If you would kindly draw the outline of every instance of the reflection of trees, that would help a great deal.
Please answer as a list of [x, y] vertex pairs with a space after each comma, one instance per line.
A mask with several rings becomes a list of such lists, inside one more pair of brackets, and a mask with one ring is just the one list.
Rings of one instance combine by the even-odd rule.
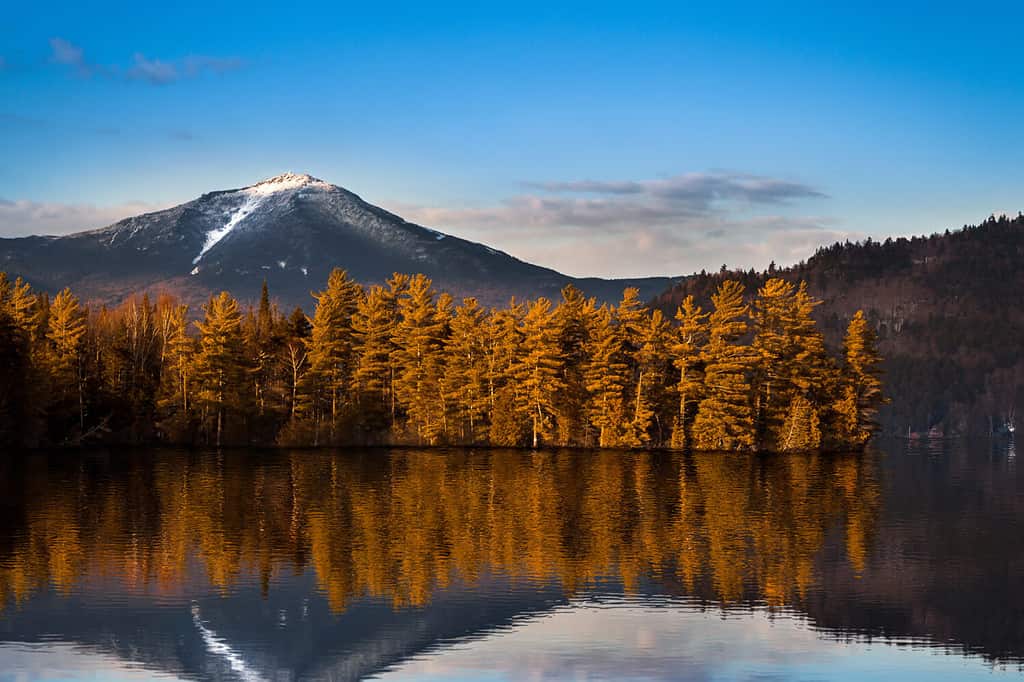
[[0, 600], [18, 602], [47, 583], [64, 592], [85, 580], [114, 577], [130, 590], [168, 593], [186, 589], [191, 556], [200, 557], [208, 582], [227, 591], [244, 575], [257, 575], [266, 591], [275, 575], [301, 571], [309, 562], [333, 609], [341, 611], [354, 598], [366, 595], [388, 598], [397, 606], [425, 604], [434, 590], [456, 581], [473, 585], [489, 573], [502, 573], [516, 580], [558, 580], [570, 594], [603, 579], [618, 579], [630, 591], [644, 579], [677, 581], [692, 592], [702, 585], [724, 604], [752, 594], [774, 606], [798, 600], [814, 579], [814, 562], [830, 529], [845, 530], [847, 556], [855, 571], [862, 571], [879, 498], [870, 460], [852, 456], [737, 456], [607, 452], [571, 453], [504, 451], [415, 452], [403, 450], [337, 454], [302, 452], [285, 455], [166, 456], [127, 463], [126, 468], [68, 465], [72, 470], [41, 461], [19, 473], [16, 485], [23, 522], [0, 545]]

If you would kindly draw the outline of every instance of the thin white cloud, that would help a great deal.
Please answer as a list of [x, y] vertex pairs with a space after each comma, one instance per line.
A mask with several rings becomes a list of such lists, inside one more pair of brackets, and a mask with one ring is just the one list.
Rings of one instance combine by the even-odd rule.
[[10, 200], [0, 199], [0, 237], [16, 237], [34, 235], [61, 235], [106, 226], [124, 218], [165, 208], [165, 206], [142, 202], [132, 202], [111, 206], [97, 206], [89, 204], [66, 204], [51, 202], [37, 202], [25, 200]]
[[133, 53], [131, 65], [126, 68], [115, 65], [100, 65], [89, 62], [86, 58], [83, 48], [63, 38], [55, 37], [50, 40], [51, 54], [51, 62], [71, 68], [80, 76], [89, 76], [95, 73], [158, 85], [166, 85], [187, 78], [193, 78], [205, 73], [222, 73], [239, 68], [244, 64], [239, 57], [218, 57], [202, 55], [190, 55], [181, 59], [169, 60], [148, 57], [140, 52]]
[[691, 173], [660, 180], [597, 181], [593, 180], [525, 183], [538, 192], [514, 196], [490, 206], [444, 207], [391, 204], [395, 212], [412, 221], [494, 246], [518, 257], [576, 275], [629, 276], [682, 274], [721, 266], [763, 268], [773, 260], [782, 265], [809, 257], [816, 247], [856, 235], [841, 229], [827, 216], [799, 212], [806, 203], [818, 208], [826, 195], [818, 189], [799, 182], [742, 173]]

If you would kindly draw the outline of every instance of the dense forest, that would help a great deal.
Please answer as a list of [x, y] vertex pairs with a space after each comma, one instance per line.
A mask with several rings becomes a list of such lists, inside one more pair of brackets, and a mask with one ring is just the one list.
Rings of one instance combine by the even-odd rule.
[[807, 261], [788, 268], [769, 267], [767, 272], [723, 270], [692, 275], [656, 299], [653, 306], [669, 314], [689, 295], [704, 306], [724, 280], [737, 280], [753, 291], [773, 277], [807, 284], [810, 293], [824, 302], [814, 314], [830, 348], [839, 348], [849, 316], [861, 309], [878, 336], [889, 404], [883, 407], [878, 418], [886, 433], [943, 436], [1005, 433], [1024, 425], [1024, 355], [1021, 340], [1024, 336], [1024, 216], [1008, 217], [1003, 215], [963, 229], [919, 237], [839, 243], [822, 248]]
[[286, 315], [274, 305], [265, 285], [259, 304], [246, 311], [227, 291], [211, 298], [195, 322], [188, 307], [170, 296], [132, 298], [115, 309], [88, 309], [66, 288], [52, 299], [21, 282], [0, 278], [0, 435], [10, 445], [164, 442], [195, 445], [259, 445], [443, 444], [795, 451], [860, 448], [872, 434], [882, 395], [874, 331], [859, 311], [850, 319], [839, 358], [831, 356], [811, 314], [818, 304], [803, 285], [770, 278], [750, 301], [739, 281], [722, 280], [705, 310], [688, 296], [676, 310], [674, 325], [659, 311], [646, 309], [636, 289], [627, 289], [617, 306], [600, 305], [569, 285], [556, 305], [544, 298], [487, 310], [471, 297], [457, 305], [448, 294], [437, 295], [427, 277], [396, 274], [385, 284], [364, 289], [341, 270], [334, 270], [309, 317], [299, 308]]

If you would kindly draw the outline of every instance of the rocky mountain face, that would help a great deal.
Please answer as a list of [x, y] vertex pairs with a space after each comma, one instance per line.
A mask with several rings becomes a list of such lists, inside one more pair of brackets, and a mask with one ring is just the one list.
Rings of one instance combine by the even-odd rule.
[[352, 192], [307, 175], [286, 173], [245, 188], [207, 193], [197, 199], [169, 209], [129, 218], [104, 228], [62, 237], [32, 237], [0, 240], [0, 270], [24, 277], [35, 286], [52, 292], [68, 285], [85, 300], [113, 304], [138, 291], [175, 293], [194, 305], [205, 301], [211, 293], [226, 289], [243, 300], [255, 300], [265, 278], [275, 296], [286, 306], [311, 304], [310, 291], [322, 287], [331, 269], [341, 267], [364, 284], [381, 283], [394, 272], [423, 273], [434, 279], [436, 288], [459, 296], [474, 295], [486, 304], [503, 304], [511, 297], [555, 296], [569, 282], [601, 300], [617, 300], [626, 286], [636, 286], [649, 298], [671, 285], [670, 278], [641, 278], [633, 280], [576, 279], [520, 260], [492, 248], [419, 226], [366, 202]]
[[848, 319], [858, 309], [863, 309], [878, 331], [886, 372], [886, 391], [892, 402], [880, 414], [884, 428], [891, 433], [904, 436], [983, 434], [1010, 434], [1024, 423], [1024, 248], [1024, 215], [993, 217], [979, 225], [929, 236], [826, 246], [804, 263], [763, 273], [751, 271], [702, 273], [684, 279], [656, 298], [655, 304], [671, 316], [685, 296], [692, 295], [707, 308], [710, 296], [724, 278], [742, 280], [751, 296], [770, 276], [806, 282], [811, 293], [824, 301], [817, 311], [819, 325], [834, 348], [840, 344]]

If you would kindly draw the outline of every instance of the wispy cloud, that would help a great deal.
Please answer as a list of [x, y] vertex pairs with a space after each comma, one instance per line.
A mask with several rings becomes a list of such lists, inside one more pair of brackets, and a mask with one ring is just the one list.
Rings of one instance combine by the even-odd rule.
[[71, 68], [78, 75], [87, 77], [97, 73], [114, 77], [122, 76], [129, 81], [143, 82], [155, 85], [166, 85], [187, 78], [194, 78], [206, 73], [222, 73], [243, 67], [243, 61], [237, 57], [220, 57], [200, 55], [191, 55], [178, 59], [171, 60], [148, 57], [140, 52], [133, 53], [131, 64], [125, 69], [117, 65], [100, 65], [89, 62], [86, 58], [83, 48], [59, 37], [50, 39], [51, 55], [51, 62]]
[[716, 268], [724, 263], [737, 267], [763, 267], [773, 260], [784, 264], [810, 256], [816, 246], [851, 236], [827, 216], [799, 212], [808, 201], [815, 205], [827, 195], [813, 186], [789, 180], [742, 173], [690, 173], [665, 179], [608, 181], [580, 180], [523, 183], [534, 193], [521, 194], [487, 206], [442, 207], [392, 204], [394, 210], [408, 219], [499, 247], [512, 254], [577, 275], [608, 275], [621, 276], [673, 274]]
[[112, 206], [97, 206], [89, 204], [71, 204], [0, 199], [0, 237], [13, 237], [33, 235], [51, 235], [64, 234], [106, 226], [127, 217], [161, 209], [165, 206], [142, 202], [129, 202]]
[[51, 55], [51, 62], [70, 67], [80, 75], [85, 76], [91, 75], [93, 67], [86, 62], [82, 48], [60, 37], [55, 37], [50, 39]]

